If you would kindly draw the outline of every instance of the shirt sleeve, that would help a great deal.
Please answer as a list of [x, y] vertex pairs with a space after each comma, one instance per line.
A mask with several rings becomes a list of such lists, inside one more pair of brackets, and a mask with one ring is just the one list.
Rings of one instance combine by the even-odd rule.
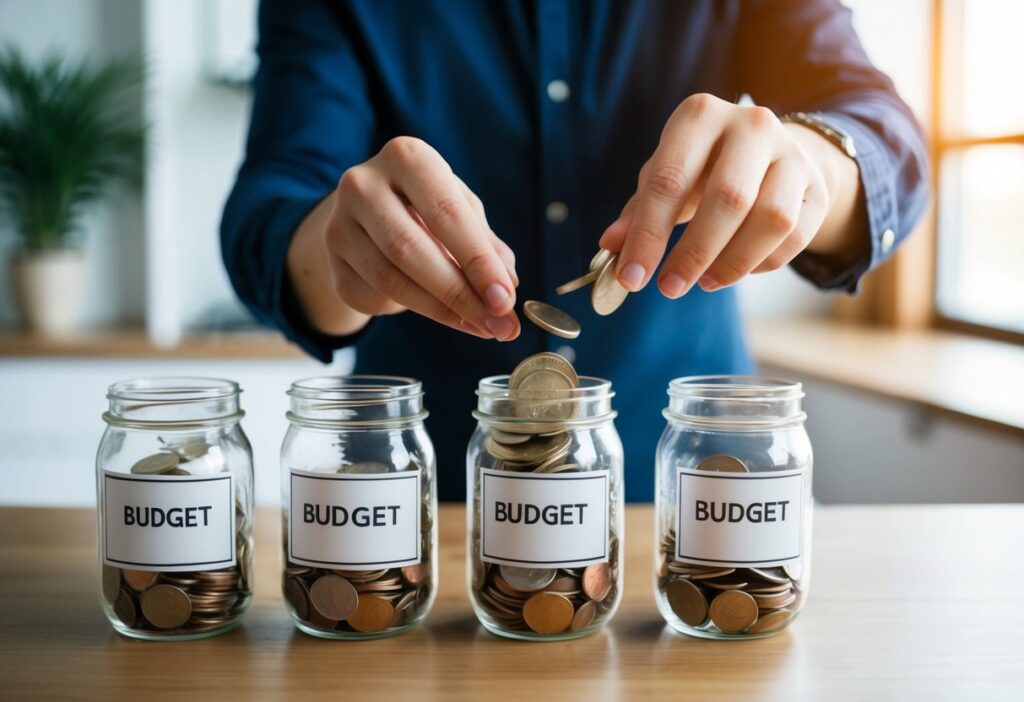
[[866, 202], [871, 250], [855, 261], [832, 262], [805, 252], [792, 261], [793, 269], [820, 287], [855, 292], [863, 275], [885, 260], [910, 233], [927, 204], [928, 188], [926, 149], [919, 126], [887, 76], [871, 64], [853, 28], [850, 10], [836, 0], [759, 0], [743, 3], [736, 41], [736, 82], [738, 91], [749, 93], [756, 103], [767, 106], [780, 115], [796, 111], [819, 112], [823, 120], [849, 134], [854, 139], [861, 182]]
[[362, 67], [338, 17], [320, 0], [262, 0], [259, 11], [258, 69], [254, 78], [252, 113], [244, 160], [224, 210], [220, 229], [222, 256], [231, 282], [241, 300], [260, 322], [276, 328], [310, 354], [327, 363], [335, 350], [351, 344], [357, 335], [331, 336], [318, 332], [306, 320], [291, 288], [286, 268], [286, 256], [292, 236], [307, 213], [332, 191], [345, 168], [368, 159], [376, 124]]

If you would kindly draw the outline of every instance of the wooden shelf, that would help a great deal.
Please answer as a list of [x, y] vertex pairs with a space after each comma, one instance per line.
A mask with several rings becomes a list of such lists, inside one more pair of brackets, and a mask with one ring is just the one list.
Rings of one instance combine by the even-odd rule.
[[755, 356], [763, 367], [804, 378], [824, 381], [902, 401], [915, 403], [941, 414], [1024, 435], [1024, 346], [939, 331], [900, 331], [819, 321], [764, 321], [751, 326], [749, 336]]
[[153, 343], [142, 328], [122, 328], [116, 329], [98, 330], [64, 338], [53, 338], [25, 332], [0, 332], [0, 357], [43, 357], [178, 359], [221, 359], [225, 358], [260, 359], [304, 358], [306, 354], [275, 332], [255, 330], [251, 331], [207, 332], [187, 336], [178, 344], [172, 347], [162, 347]]

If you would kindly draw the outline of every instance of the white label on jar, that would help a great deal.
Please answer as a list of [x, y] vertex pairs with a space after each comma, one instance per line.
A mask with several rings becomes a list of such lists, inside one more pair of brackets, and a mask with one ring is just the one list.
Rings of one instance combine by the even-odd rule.
[[800, 559], [802, 542], [803, 470], [793, 470], [759, 473], [730, 473], [680, 469], [678, 481], [678, 502], [676, 559], [683, 562], [734, 567], [783, 565]]
[[290, 479], [289, 560], [295, 563], [317, 567], [349, 569], [366, 569], [413, 565], [421, 561], [420, 470], [383, 474], [338, 474], [291, 470]]
[[202, 476], [143, 476], [104, 471], [103, 505], [104, 527], [102, 534], [104, 561], [107, 565], [136, 570], [156, 570], [169, 572], [211, 570], [226, 568], [236, 565], [234, 484], [231, 472]]
[[481, 559], [493, 563], [538, 568], [579, 567], [608, 560], [609, 516], [609, 471], [544, 474], [523, 474], [483, 468], [481, 480], [482, 525], [481, 532]]

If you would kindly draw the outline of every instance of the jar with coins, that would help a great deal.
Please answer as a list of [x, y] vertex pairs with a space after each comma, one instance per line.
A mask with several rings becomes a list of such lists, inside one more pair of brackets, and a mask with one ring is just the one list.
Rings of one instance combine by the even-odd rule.
[[812, 505], [811, 498], [812, 450], [804, 425], [801, 384], [778, 379], [734, 376], [706, 376], [674, 379], [668, 387], [669, 403], [664, 413], [668, 423], [656, 451], [656, 602], [663, 616], [672, 627], [691, 636], [716, 639], [750, 639], [774, 635], [792, 622], [806, 600], [810, 576]]
[[252, 583], [253, 466], [251, 446], [240, 425], [239, 386], [232, 381], [200, 378], [155, 378], [119, 382], [108, 388], [109, 409], [103, 416], [108, 426], [99, 445], [96, 462], [98, 505], [97, 511], [101, 598], [104, 612], [117, 632], [134, 638], [160, 640], [196, 639], [223, 633], [237, 626], [250, 603]]
[[400, 634], [416, 626], [427, 615], [436, 594], [436, 526], [435, 453], [423, 422], [427, 415], [421, 383], [411, 378], [383, 376], [317, 377], [295, 382], [290, 389], [289, 427], [281, 449], [284, 564], [282, 586], [287, 609], [298, 629], [315, 636], [333, 639], [366, 639]]
[[476, 615], [486, 629], [501, 636], [529, 640], [569, 639], [592, 634], [609, 621], [616, 611], [622, 591], [621, 538], [623, 523], [623, 448], [614, 424], [611, 382], [597, 378], [579, 376], [569, 362], [555, 353], [542, 353], [527, 358], [508, 376], [487, 377], [478, 383], [477, 425], [467, 451], [468, 567], [469, 590]]

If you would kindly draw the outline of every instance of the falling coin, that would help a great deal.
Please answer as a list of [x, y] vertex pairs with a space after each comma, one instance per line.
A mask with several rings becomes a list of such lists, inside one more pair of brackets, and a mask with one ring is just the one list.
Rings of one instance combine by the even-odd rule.
[[740, 459], [727, 455], [712, 455], [700, 461], [698, 465], [698, 470], [724, 472], [745, 473], [750, 471]]
[[711, 619], [720, 630], [726, 633], [740, 633], [755, 623], [758, 617], [758, 604], [752, 596], [742, 591], [731, 590], [722, 592], [712, 600], [709, 610]]
[[183, 589], [167, 584], [161, 584], [146, 590], [141, 597], [141, 605], [143, 613], [146, 619], [157, 628], [166, 629], [174, 629], [186, 623], [191, 615], [192, 611], [192, 605], [188, 595]]
[[590, 270], [585, 274], [556, 287], [556, 294], [563, 295], [575, 291], [593, 283], [597, 278], [599, 274], [599, 270]]
[[360, 598], [358, 593], [349, 581], [336, 575], [326, 575], [317, 579], [310, 588], [310, 602], [315, 609], [328, 619], [339, 621], [347, 619], [357, 608]]
[[523, 303], [523, 311], [526, 317], [542, 329], [563, 338], [574, 339], [580, 335], [580, 325], [574, 318], [567, 313], [546, 303], [534, 300], [528, 300]]
[[505, 582], [514, 589], [523, 592], [534, 592], [544, 589], [556, 578], [557, 571], [553, 569], [525, 568], [506, 565], [501, 565], [498, 570]]
[[549, 352], [542, 352], [528, 357], [515, 368], [509, 378], [508, 385], [510, 390], [519, 390], [524, 380], [539, 370], [553, 370], [571, 380], [574, 387], [579, 387], [579, 378], [573, 366], [563, 357], [557, 354]]
[[697, 627], [707, 622], [709, 607], [706, 599], [699, 589], [689, 581], [681, 579], [671, 580], [666, 589], [666, 593], [670, 606], [675, 614], [687, 625]]
[[574, 608], [569, 599], [560, 594], [545, 592], [539, 592], [530, 597], [523, 606], [523, 617], [528, 625], [534, 632], [542, 634], [556, 634], [566, 630], [571, 624], [574, 614]]
[[615, 267], [618, 260], [618, 254], [609, 257], [600, 269], [600, 273], [592, 288], [591, 295], [591, 303], [595, 312], [602, 316], [606, 316], [617, 310], [625, 300], [630, 292], [620, 284], [615, 276]]
[[355, 610], [347, 619], [347, 623], [355, 630], [364, 633], [373, 633], [381, 631], [390, 627], [394, 621], [395, 611], [390, 602], [382, 597], [374, 595], [360, 597]]
[[152, 475], [162, 474], [172, 470], [177, 466], [180, 460], [179, 456], [172, 452], [164, 452], [148, 456], [136, 462], [131, 468], [131, 474]]

